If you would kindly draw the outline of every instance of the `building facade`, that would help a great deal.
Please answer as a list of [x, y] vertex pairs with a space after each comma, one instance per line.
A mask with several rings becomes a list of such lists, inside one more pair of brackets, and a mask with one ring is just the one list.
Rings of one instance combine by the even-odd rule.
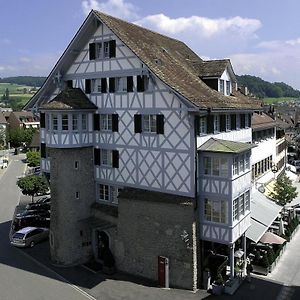
[[[54, 262], [65, 265], [84, 263], [93, 256], [107, 267], [113, 255], [117, 269], [154, 280], [158, 278], [158, 257], [168, 257], [170, 285], [191, 289], [199, 287], [203, 267], [200, 240], [223, 244], [233, 249], [236, 241], [243, 236], [250, 224], [249, 189], [251, 182], [250, 168], [251, 144], [251, 116], [254, 111], [262, 109], [260, 103], [245, 96], [236, 89], [236, 79], [229, 60], [205, 62], [181, 42], [96, 11], [92, 11], [50, 74], [44, 85], [25, 107], [34, 111], [39, 110], [41, 119], [41, 166], [44, 172], [50, 174], [51, 194], [52, 200], [50, 237], [51, 257]], [[231, 251], [231, 277], [234, 276], [234, 258]]]

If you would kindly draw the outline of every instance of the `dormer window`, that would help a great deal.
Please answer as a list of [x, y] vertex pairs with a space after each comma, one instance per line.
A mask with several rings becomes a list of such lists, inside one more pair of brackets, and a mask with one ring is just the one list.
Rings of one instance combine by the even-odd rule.
[[224, 94], [224, 80], [220, 79], [220, 93], [223, 94]]
[[230, 81], [226, 81], [226, 95], [228, 95], [228, 97], [231, 93], [231, 82]]

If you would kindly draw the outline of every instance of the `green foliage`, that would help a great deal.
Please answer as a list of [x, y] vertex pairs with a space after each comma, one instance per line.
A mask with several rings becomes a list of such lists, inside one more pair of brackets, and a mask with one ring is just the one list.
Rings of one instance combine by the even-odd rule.
[[40, 152], [34, 151], [28, 151], [26, 154], [28, 166], [32, 167], [36, 167], [36, 166], [40, 165]]
[[294, 89], [290, 86], [282, 82], [279, 82], [271, 83], [260, 78], [255, 76], [247, 75], [243, 75], [241, 76], [235, 76], [237, 77], [238, 85], [242, 85], [247, 86], [250, 92], [260, 98], [271, 97], [277, 98], [282, 97], [292, 97], [299, 98], [300, 96], [300, 91]]
[[277, 179], [274, 185], [274, 192], [270, 192], [270, 197], [274, 199], [277, 203], [284, 206], [285, 205], [293, 200], [298, 195], [297, 188], [292, 185], [292, 181], [284, 174], [284, 175], [278, 178]]
[[21, 128], [16, 128], [18, 129], [13, 129], [9, 130], [8, 140], [10, 143], [12, 147], [19, 147], [23, 145], [26, 147], [24, 148], [28, 148], [29, 144], [31, 143], [32, 137], [36, 129], [32, 128], [25, 129]]
[[49, 187], [46, 178], [43, 176], [34, 175], [31, 175], [18, 179], [17, 183], [18, 187], [19, 187], [24, 195], [27, 195], [32, 197], [32, 202], [35, 195], [39, 194], [45, 194], [48, 190]]
[[46, 79], [46, 77], [30, 76], [18, 76], [16, 77], [8, 77], [0, 79], [0, 83], [11, 83], [20, 85], [24, 85], [37, 87], [41, 87], [44, 82]]

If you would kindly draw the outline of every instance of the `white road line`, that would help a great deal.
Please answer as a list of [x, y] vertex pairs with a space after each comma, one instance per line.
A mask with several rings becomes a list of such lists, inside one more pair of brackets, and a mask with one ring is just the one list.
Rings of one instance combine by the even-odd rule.
[[18, 252], [20, 252], [25, 256], [37, 264], [41, 267], [50, 272], [56, 275], [60, 280], [64, 282], [77, 291], [88, 299], [93, 300], [98, 300], [80, 288], [78, 286], [74, 285], [65, 278], [50, 268], [40, 262], [34, 258], [32, 256], [21, 250]]

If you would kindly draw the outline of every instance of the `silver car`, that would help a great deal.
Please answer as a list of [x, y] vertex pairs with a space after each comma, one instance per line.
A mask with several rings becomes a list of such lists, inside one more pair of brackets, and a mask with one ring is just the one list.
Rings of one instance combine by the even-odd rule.
[[49, 235], [49, 229], [45, 228], [35, 227], [26, 227], [21, 229], [14, 233], [11, 240], [11, 244], [14, 246], [21, 247], [32, 247], [37, 243], [47, 239]]

